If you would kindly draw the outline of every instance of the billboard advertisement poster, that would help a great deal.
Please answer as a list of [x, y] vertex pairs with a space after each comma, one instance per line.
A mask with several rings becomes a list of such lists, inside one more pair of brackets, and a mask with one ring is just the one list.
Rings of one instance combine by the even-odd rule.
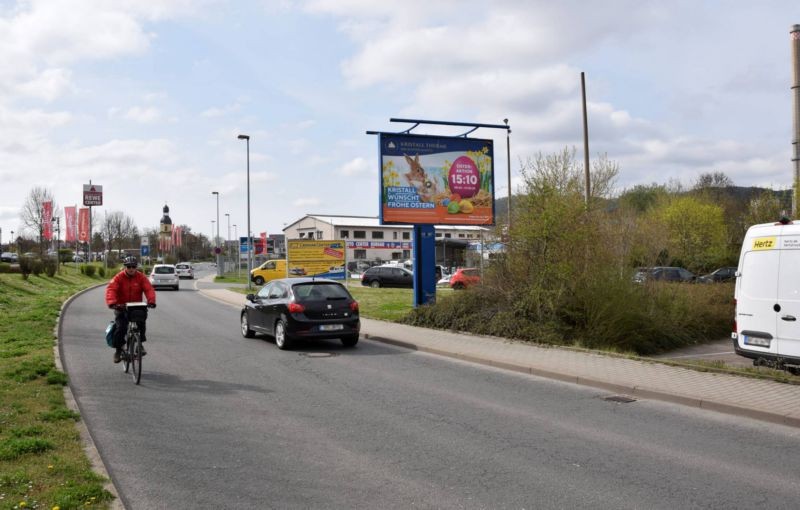
[[296, 239], [287, 241], [287, 261], [289, 277], [295, 277], [312, 276], [333, 279], [345, 279], [345, 242], [341, 240], [311, 240]]
[[484, 225], [494, 225], [494, 179], [493, 140], [384, 133], [379, 136], [381, 168], [381, 224]]

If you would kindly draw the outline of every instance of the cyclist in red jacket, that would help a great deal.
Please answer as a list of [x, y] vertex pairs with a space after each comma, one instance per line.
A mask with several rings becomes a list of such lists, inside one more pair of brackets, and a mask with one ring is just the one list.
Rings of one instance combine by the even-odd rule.
[[[135, 257], [129, 256], [123, 260], [124, 269], [112, 278], [107, 287], [105, 299], [108, 307], [115, 310], [115, 319], [116, 327], [113, 344], [115, 351], [113, 358], [114, 363], [120, 363], [122, 351], [128, 326], [127, 316], [124, 304], [131, 302], [141, 302], [143, 294], [149, 307], [156, 308], [156, 293], [148, 278], [142, 273], [137, 270], [138, 262]], [[143, 321], [138, 323], [141, 333], [141, 341], [145, 341], [145, 328], [147, 324]], [[143, 348], [140, 355], [146, 354]]]

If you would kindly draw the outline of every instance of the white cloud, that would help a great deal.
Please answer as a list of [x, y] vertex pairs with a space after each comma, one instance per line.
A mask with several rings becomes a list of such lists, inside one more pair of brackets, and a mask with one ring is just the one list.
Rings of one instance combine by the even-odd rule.
[[341, 166], [337, 171], [338, 174], [348, 177], [358, 176], [368, 174], [376, 174], [378, 170], [361, 157], [357, 157]]
[[144, 124], [152, 123], [157, 121], [162, 117], [158, 109], [154, 107], [143, 107], [135, 106], [128, 109], [124, 116], [125, 119]]
[[299, 208], [299, 207], [314, 206], [318, 205], [322, 202], [317, 198], [313, 198], [309, 197], [307, 198], [299, 198], [293, 201], [292, 205]]
[[18, 84], [16, 88], [19, 93], [26, 96], [42, 99], [46, 101], [52, 101], [63, 94], [67, 90], [71, 88], [71, 71], [64, 69], [46, 69], [29, 80]]
[[237, 112], [241, 109], [241, 105], [238, 103], [235, 103], [221, 107], [212, 107], [205, 110], [201, 112], [201, 116], [207, 118], [217, 118], [225, 116]]

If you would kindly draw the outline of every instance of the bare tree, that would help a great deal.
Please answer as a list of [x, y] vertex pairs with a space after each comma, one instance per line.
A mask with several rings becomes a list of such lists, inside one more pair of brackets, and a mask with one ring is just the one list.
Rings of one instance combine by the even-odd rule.
[[723, 172], [716, 172], [704, 173], [699, 176], [693, 187], [694, 190], [699, 190], [711, 188], [721, 188], [730, 187], [734, 185], [733, 181]]
[[52, 204], [52, 215], [54, 217], [59, 215], [57, 204], [54, 199], [53, 194], [48, 188], [36, 186], [31, 190], [22, 207], [20, 214], [23, 226], [26, 231], [34, 236], [38, 236], [39, 241], [40, 253], [42, 250], [42, 238], [44, 230], [43, 203], [50, 201]]
[[115, 211], [105, 214], [100, 226], [100, 231], [108, 249], [111, 250], [115, 249], [119, 250], [124, 248], [139, 247], [137, 242], [139, 235], [138, 229], [132, 218], [120, 211]]

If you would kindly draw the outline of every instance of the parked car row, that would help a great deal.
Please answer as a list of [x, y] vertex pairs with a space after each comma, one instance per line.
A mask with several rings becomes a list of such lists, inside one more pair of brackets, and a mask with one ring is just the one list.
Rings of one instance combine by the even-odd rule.
[[698, 276], [687, 270], [681, 267], [659, 266], [654, 267], [641, 267], [637, 269], [633, 277], [634, 283], [643, 283], [647, 281], [689, 282], [705, 283], [724, 282], [733, 280], [736, 276], [737, 267], [726, 267], [720, 268], [706, 275]]

